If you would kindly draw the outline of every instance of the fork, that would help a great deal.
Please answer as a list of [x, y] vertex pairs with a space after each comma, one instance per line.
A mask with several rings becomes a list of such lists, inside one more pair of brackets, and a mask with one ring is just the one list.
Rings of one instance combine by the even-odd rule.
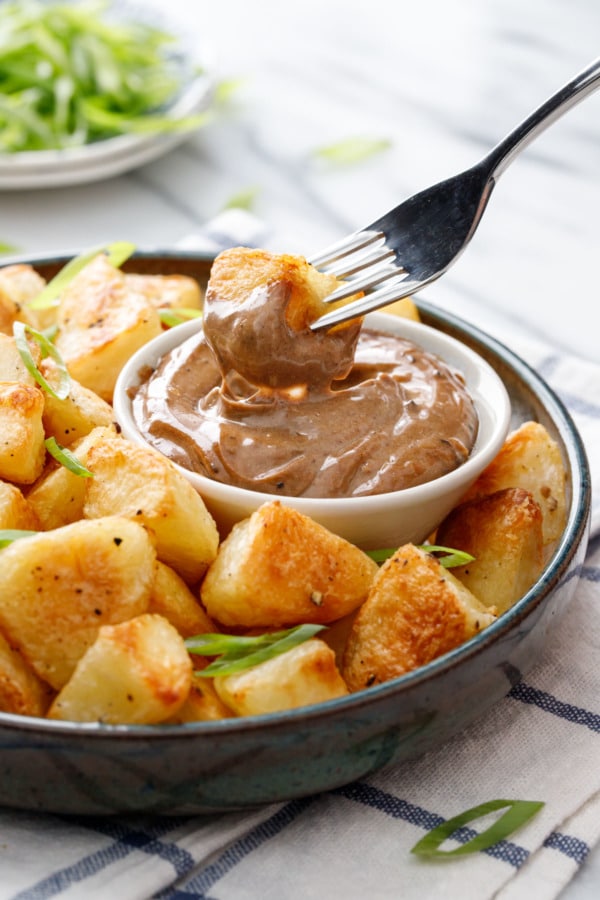
[[501, 141], [479, 163], [463, 172], [415, 194], [364, 229], [349, 235], [308, 260], [312, 265], [344, 280], [344, 284], [324, 299], [328, 303], [343, 300], [358, 292], [365, 292], [363, 297], [327, 312], [311, 324], [315, 331], [359, 316], [417, 292], [440, 277], [456, 261], [471, 239], [481, 219], [492, 191], [499, 177], [523, 149], [550, 125], [577, 103], [600, 86], [600, 57], [544, 102]]

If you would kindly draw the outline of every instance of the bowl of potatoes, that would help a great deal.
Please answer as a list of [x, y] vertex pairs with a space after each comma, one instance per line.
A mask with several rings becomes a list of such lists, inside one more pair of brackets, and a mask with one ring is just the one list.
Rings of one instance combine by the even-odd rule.
[[0, 695], [0, 804], [17, 808], [69, 814], [161, 813], [194, 814], [256, 806], [337, 788], [393, 762], [416, 757], [454, 735], [501, 698], [530, 670], [574, 591], [588, 536], [590, 481], [585, 451], [569, 413], [544, 381], [509, 349], [465, 322], [421, 300], [408, 311], [424, 325], [482, 358], [500, 377], [511, 403], [510, 427], [493, 454], [423, 541], [365, 549], [278, 497], [269, 497], [221, 533], [201, 493], [169, 458], [121, 433], [113, 403], [116, 381], [134, 353], [200, 311], [213, 260], [195, 252], [139, 252], [124, 261], [101, 252], [65, 274], [71, 255], [10, 260], [0, 271]]

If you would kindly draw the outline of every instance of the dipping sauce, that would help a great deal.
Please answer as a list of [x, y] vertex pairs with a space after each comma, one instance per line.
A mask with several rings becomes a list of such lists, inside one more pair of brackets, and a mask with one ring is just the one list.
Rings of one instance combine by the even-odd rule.
[[205, 301], [204, 329], [166, 355], [137, 391], [131, 402], [136, 425], [148, 442], [179, 465], [221, 482], [276, 495], [316, 497], [352, 497], [389, 492], [428, 482], [460, 466], [468, 457], [477, 436], [477, 413], [461, 376], [436, 356], [397, 336], [360, 328], [360, 320], [324, 332], [290, 327], [288, 313], [296, 286], [283, 278], [262, 283], [252, 280], [241, 300], [212, 275]]

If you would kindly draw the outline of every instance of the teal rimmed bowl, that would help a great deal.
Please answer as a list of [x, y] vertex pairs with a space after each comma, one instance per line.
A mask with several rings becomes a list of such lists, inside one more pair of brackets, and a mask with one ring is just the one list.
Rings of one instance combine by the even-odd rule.
[[[530, 418], [542, 422], [561, 447], [568, 474], [568, 514], [566, 528], [539, 580], [516, 605], [485, 630], [455, 650], [409, 674], [353, 695], [310, 707], [257, 717], [170, 726], [115, 726], [67, 723], [0, 713], [0, 805], [56, 813], [99, 815], [121, 813], [197, 814], [255, 806], [336, 788], [365, 776], [384, 765], [418, 756], [459, 732], [504, 696], [531, 669], [543, 650], [549, 631], [559, 620], [575, 590], [587, 547], [591, 487], [586, 453], [572, 419], [558, 397], [532, 369], [506, 347], [460, 319], [419, 300], [422, 321], [468, 345], [487, 360], [501, 376], [511, 399], [513, 427]], [[127, 266], [138, 272], [189, 274], [205, 284], [212, 259], [196, 252], [158, 252], [138, 253]], [[70, 258], [24, 258], [48, 278]]]

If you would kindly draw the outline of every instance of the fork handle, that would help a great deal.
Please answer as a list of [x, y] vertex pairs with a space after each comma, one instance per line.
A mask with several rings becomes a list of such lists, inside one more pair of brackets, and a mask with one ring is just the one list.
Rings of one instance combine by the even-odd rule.
[[484, 167], [488, 168], [490, 177], [497, 179], [521, 151], [550, 125], [576, 104], [600, 87], [600, 57], [543, 103], [492, 149], [483, 162]]

